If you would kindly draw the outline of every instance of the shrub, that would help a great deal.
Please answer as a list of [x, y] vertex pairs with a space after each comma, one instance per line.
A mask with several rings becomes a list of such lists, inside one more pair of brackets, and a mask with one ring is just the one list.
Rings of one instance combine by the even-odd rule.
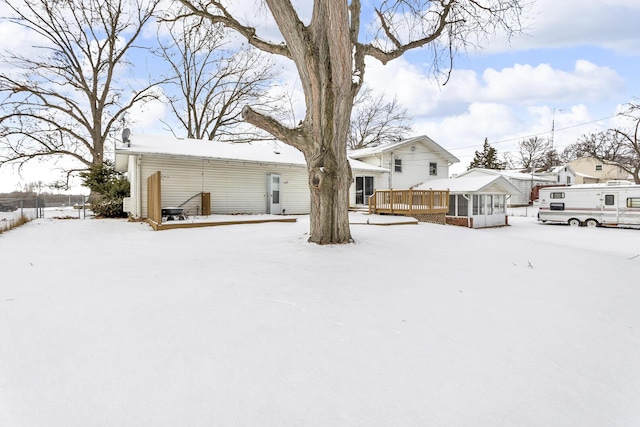
[[92, 193], [90, 199], [91, 209], [97, 216], [111, 218], [124, 217], [128, 216], [122, 209], [123, 198], [130, 196], [130, 185], [124, 175], [116, 170], [111, 162], [106, 162], [102, 165], [94, 165], [87, 171], [81, 173], [84, 185], [88, 187]]

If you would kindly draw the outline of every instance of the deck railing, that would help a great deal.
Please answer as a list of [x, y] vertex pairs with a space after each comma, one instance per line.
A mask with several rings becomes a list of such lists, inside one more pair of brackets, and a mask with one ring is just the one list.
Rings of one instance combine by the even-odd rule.
[[374, 194], [369, 198], [369, 213], [381, 213], [405, 215], [410, 215], [440, 213], [444, 213], [448, 212], [449, 206], [449, 190], [409, 190], [375, 190]]

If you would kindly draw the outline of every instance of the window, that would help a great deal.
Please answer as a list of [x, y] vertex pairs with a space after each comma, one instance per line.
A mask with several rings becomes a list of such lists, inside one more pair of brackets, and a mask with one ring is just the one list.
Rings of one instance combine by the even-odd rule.
[[374, 192], [374, 176], [356, 176], [356, 204], [361, 205], [368, 204], [369, 198]]
[[437, 163], [435, 162], [430, 162], [429, 165], [429, 172], [431, 176], [436, 176], [437, 174]]
[[555, 211], [564, 211], [564, 203], [550, 203], [550, 210]]
[[602, 171], [602, 165], [596, 165], [595, 168], [596, 171]]
[[571, 185], [571, 178], [572, 177], [568, 176], [566, 178], [566, 183], [567, 185]]
[[499, 213], [501, 214], [505, 213], [505, 202], [506, 196], [504, 195], [499, 195], [495, 197], [498, 197], [499, 203], [499, 208], [497, 212], [495, 213]]
[[465, 217], [468, 216], [468, 198], [461, 194], [457, 196], [457, 215]]
[[630, 197], [632, 198], [627, 198], [627, 201], [626, 206], [629, 208], [640, 208], [640, 197]]
[[473, 195], [473, 215], [484, 215], [485, 213], [485, 196], [483, 195]]
[[394, 171], [397, 172], [402, 172], [402, 160], [397, 158], [394, 161]]
[[498, 214], [503, 213], [501, 210], [501, 205], [500, 201], [502, 197], [502, 195], [494, 195], [493, 198], [493, 212], [494, 214]]
[[553, 199], [563, 199], [564, 197], [564, 192], [551, 192], [550, 194], [550, 198]]
[[610, 206], [615, 204], [615, 196], [613, 195], [605, 195], [605, 205]]
[[456, 204], [456, 200], [457, 196], [452, 194], [450, 194], [449, 197], [449, 209], [446, 215], [449, 216], [455, 216], [456, 214], [456, 208], [455, 210]]

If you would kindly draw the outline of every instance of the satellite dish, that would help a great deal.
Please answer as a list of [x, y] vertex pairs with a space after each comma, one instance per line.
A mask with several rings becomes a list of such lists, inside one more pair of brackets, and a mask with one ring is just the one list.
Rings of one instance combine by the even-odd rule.
[[131, 132], [129, 128], [125, 128], [122, 133], [122, 141], [123, 143], [127, 143], [128, 146], [130, 146], [130, 138]]

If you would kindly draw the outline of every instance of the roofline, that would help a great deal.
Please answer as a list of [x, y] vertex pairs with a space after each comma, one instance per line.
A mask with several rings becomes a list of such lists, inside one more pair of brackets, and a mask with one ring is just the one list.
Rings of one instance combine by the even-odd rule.
[[[172, 157], [192, 159], [196, 159], [200, 158], [217, 161], [229, 161], [242, 163], [261, 164], [266, 164], [292, 166], [306, 168], [308, 164], [304, 163], [278, 162], [266, 160], [253, 160], [228, 157], [219, 157], [177, 153], [173, 153], [153, 152], [128, 149], [115, 149], [115, 155], [117, 156], [142, 155], [158, 157]], [[352, 166], [352, 169], [360, 171], [383, 172], [389, 172], [389, 169], [373, 165], [369, 167], [364, 167]], [[347, 160], [351, 160], [367, 164], [357, 159], [349, 159]]]
[[[439, 152], [445, 154], [442, 156], [449, 160], [453, 160], [451, 163], [459, 163], [460, 160], [443, 147], [437, 143], [427, 135], [420, 135], [411, 138], [399, 141], [393, 143], [381, 144], [375, 147], [367, 147], [353, 151], [347, 155], [354, 158], [365, 157], [370, 155], [392, 151], [397, 148], [411, 143], [420, 142], [425, 139], [431, 144], [435, 145]], [[360, 156], [358, 155], [358, 151], [363, 151], [364, 153]]]

